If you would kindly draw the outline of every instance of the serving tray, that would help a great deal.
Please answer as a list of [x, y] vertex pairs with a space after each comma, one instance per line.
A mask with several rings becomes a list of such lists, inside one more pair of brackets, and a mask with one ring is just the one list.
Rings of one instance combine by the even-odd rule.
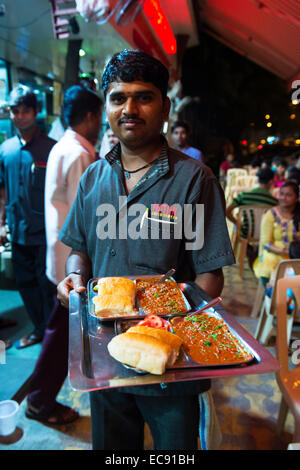
[[[115, 316], [103, 317], [96, 315], [92, 298], [98, 295], [94, 290], [94, 288], [100, 278], [94, 278], [89, 281], [87, 286], [88, 298], [88, 308], [89, 314], [95, 318], [99, 321], [104, 322], [120, 319], [139, 319], [143, 318], [146, 314], [140, 305], [138, 297], [136, 295], [136, 308], [138, 312], [136, 315], [124, 316]], [[144, 280], [156, 278], [157, 282], [162, 276], [156, 275], [142, 275], [138, 276], [122, 276], [125, 278], [133, 280], [143, 279]], [[179, 290], [182, 296], [186, 310], [185, 312], [178, 312], [180, 315], [181, 313], [185, 314], [191, 310], [191, 307], [187, 299], [182, 291], [179, 286]], [[174, 278], [171, 277], [169, 278], [177, 284]]]
[[[69, 321], [69, 380], [73, 389], [80, 391], [88, 391], [162, 383], [166, 383], [232, 376], [276, 372], [279, 368], [279, 363], [273, 355], [257, 341], [227, 312], [220, 305], [214, 309], [236, 333], [247, 346], [254, 356], [250, 362], [241, 365], [219, 366], [203, 366], [199, 365], [191, 367], [184, 366], [166, 370], [162, 376], [149, 374], [141, 375], [134, 371], [124, 368], [121, 363], [112, 358], [108, 353], [107, 345], [115, 334], [115, 321], [101, 322], [89, 314], [87, 293], [78, 294], [73, 290], [70, 294]], [[201, 306], [211, 300], [204, 291], [193, 282], [179, 284], [193, 311], [197, 310]]]

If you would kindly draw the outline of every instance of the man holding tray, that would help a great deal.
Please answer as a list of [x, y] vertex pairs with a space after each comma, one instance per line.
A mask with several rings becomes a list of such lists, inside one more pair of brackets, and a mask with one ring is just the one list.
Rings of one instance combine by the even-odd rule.
[[[95, 277], [162, 274], [175, 267], [177, 281], [194, 281], [211, 297], [219, 296], [223, 287], [222, 267], [235, 262], [228, 235], [224, 213], [225, 208], [223, 192], [211, 170], [201, 163], [176, 150], [170, 148], [161, 133], [162, 124], [168, 119], [170, 104], [167, 93], [169, 75], [167, 69], [157, 60], [141, 51], [124, 51], [113, 56], [105, 69], [102, 80], [107, 118], [113, 131], [121, 141], [103, 159], [90, 166], [81, 179], [76, 198], [59, 238], [73, 249], [66, 265], [67, 277], [58, 285], [58, 298], [64, 306], [68, 306], [69, 292], [74, 288], [79, 292], [84, 292], [88, 279]], [[143, 449], [143, 437], [144, 422], [149, 423], [156, 450], [197, 450], [199, 407], [198, 394], [210, 389], [210, 380], [202, 380], [121, 388], [90, 392], [93, 448], [99, 450], [122, 450]]]

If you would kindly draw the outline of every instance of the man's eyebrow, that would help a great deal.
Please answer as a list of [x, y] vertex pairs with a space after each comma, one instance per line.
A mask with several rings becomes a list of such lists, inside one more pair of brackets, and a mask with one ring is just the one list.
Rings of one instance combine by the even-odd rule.
[[132, 93], [127, 93], [120, 91], [114, 91], [109, 94], [109, 98], [124, 97], [128, 96], [132, 96], [137, 97], [142, 95], [145, 96], [145, 95], [154, 96], [154, 92], [150, 90], [139, 90], [141, 91], [136, 91]]

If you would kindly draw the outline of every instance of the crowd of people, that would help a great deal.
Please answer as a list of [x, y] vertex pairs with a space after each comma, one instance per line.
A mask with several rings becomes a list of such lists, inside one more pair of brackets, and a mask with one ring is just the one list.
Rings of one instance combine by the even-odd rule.
[[[261, 221], [259, 247], [254, 247], [249, 243], [247, 247], [247, 254], [249, 265], [257, 278], [268, 292], [270, 281], [274, 276], [279, 263], [284, 260], [290, 259], [300, 252], [300, 169], [295, 165], [287, 165], [285, 159], [275, 155], [269, 162], [265, 160], [260, 164], [256, 159], [255, 164], [256, 168], [257, 184], [251, 189], [247, 191], [241, 191], [229, 204], [226, 209], [226, 217], [237, 227], [238, 221], [234, 214], [234, 210], [238, 207], [248, 205], [260, 205], [271, 208], [266, 210]], [[244, 215], [240, 229], [240, 236], [245, 239], [248, 235], [248, 225], [247, 216]]]
[[[5, 245], [10, 240], [16, 284], [34, 328], [30, 334], [20, 338], [16, 345], [20, 350], [42, 341], [41, 351], [31, 378], [26, 413], [28, 418], [51, 424], [67, 424], [78, 418], [76, 411], [57, 402], [56, 397], [67, 375], [68, 343], [68, 297], [71, 290], [84, 291], [89, 277], [163, 273], [175, 265], [177, 278], [183, 281], [194, 281], [213, 298], [220, 295], [224, 281], [222, 268], [235, 262], [226, 225], [224, 193], [216, 176], [203, 162], [203, 153], [189, 144], [191, 129], [184, 120], [172, 123], [170, 144], [161, 133], [164, 122], [169, 120], [170, 102], [167, 94], [169, 77], [167, 69], [157, 60], [140, 51], [124, 51], [112, 57], [105, 69], [102, 80], [106, 114], [108, 121], [99, 156], [95, 150], [101, 125], [101, 101], [95, 91], [81, 85], [74, 85], [65, 92], [61, 119], [64, 124], [59, 142], [40, 133], [36, 124], [37, 106], [35, 94], [27, 87], [20, 85], [11, 92], [9, 101], [11, 117], [16, 129], [16, 135], [2, 144], [0, 151], [0, 244]], [[93, 449], [142, 449], [144, 420], [150, 425], [156, 449], [197, 449], [199, 414], [198, 395], [210, 389], [210, 380], [117, 389], [90, 392]], [[236, 197], [227, 209], [226, 216], [235, 224], [233, 210], [240, 205], [261, 203], [270, 205], [262, 224], [262, 248], [254, 265], [255, 274], [265, 283], [279, 260], [287, 258], [290, 242], [299, 239], [299, 169], [287, 167], [282, 160], [274, 159], [270, 167], [258, 169], [258, 187]], [[138, 202], [149, 207], [155, 203], [204, 205], [204, 246], [189, 252], [177, 237], [164, 241], [163, 251], [160, 239], [132, 240], [119, 238], [102, 240], [97, 239], [95, 211], [99, 205], [109, 203], [118, 206], [120, 196], [126, 196], [128, 206]], [[220, 180], [226, 179], [227, 170], [234, 167], [234, 156], [230, 153], [220, 167]], [[278, 200], [272, 193], [272, 188], [278, 188]], [[162, 410], [169, 415], [167, 420], [162, 420]]]

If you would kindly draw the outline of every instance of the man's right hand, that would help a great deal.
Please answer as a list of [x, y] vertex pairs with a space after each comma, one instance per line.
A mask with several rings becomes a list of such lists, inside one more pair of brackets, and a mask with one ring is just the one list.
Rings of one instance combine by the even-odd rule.
[[6, 229], [4, 225], [1, 225], [0, 228], [0, 246], [4, 245], [9, 242], [8, 237], [7, 239], [7, 234]]
[[84, 292], [86, 289], [85, 284], [86, 286], [86, 282], [82, 275], [77, 274], [73, 273], [68, 275], [65, 279], [58, 284], [57, 291], [57, 297], [60, 302], [65, 308], [69, 308], [69, 295], [71, 290], [74, 290], [79, 293]]

